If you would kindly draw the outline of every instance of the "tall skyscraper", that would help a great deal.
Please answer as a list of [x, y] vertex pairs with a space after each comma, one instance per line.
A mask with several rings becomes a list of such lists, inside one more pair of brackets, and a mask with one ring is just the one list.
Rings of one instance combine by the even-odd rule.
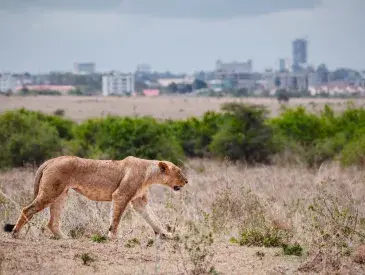
[[297, 39], [292, 42], [293, 53], [293, 67], [295, 68], [299, 68], [301, 64], [302, 65], [303, 65], [307, 63], [307, 40], [303, 39]]

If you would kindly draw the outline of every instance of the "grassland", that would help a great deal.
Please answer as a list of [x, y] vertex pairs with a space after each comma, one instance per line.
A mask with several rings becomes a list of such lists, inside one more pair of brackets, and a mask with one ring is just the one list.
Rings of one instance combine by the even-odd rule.
[[[352, 167], [344, 170], [333, 164], [323, 166], [318, 170], [310, 170], [300, 167], [249, 167], [205, 160], [190, 160], [187, 172], [191, 183], [178, 194], [157, 185], [152, 190], [151, 205], [164, 224], [168, 224], [175, 235], [181, 236], [179, 241], [166, 241], [155, 239], [153, 232], [132, 209], [128, 209], [122, 219], [119, 231], [120, 240], [97, 243], [95, 237], [105, 235], [108, 227], [110, 203], [91, 202], [72, 191], [65, 210], [62, 229], [70, 236], [71, 240], [53, 240], [46, 226], [49, 213], [45, 210], [37, 215], [24, 229], [21, 239], [15, 240], [5, 233], [0, 233], [0, 242], [3, 274], [91, 274], [202, 274], [210, 269], [210, 274], [336, 274], [362, 274], [365, 270], [362, 265], [352, 263], [352, 254], [362, 242], [353, 234], [351, 243], [338, 225], [361, 231], [364, 225], [353, 225], [350, 215], [364, 217], [365, 173]], [[4, 193], [0, 197], [0, 220], [16, 221], [20, 209], [32, 199], [32, 179], [35, 171], [30, 168], [8, 170], [0, 175], [0, 190]], [[301, 256], [286, 256], [281, 248], [233, 244], [230, 238], [239, 236], [240, 229], [257, 228], [264, 231], [267, 226], [281, 230], [290, 236], [290, 243], [299, 243], [304, 250]], [[318, 209], [328, 206], [328, 211], [321, 209], [324, 217], [308, 210], [316, 201]], [[346, 206], [350, 212], [342, 217], [330, 218], [338, 210], [343, 211]], [[206, 241], [204, 234], [212, 232], [211, 241]], [[198, 252], [189, 250], [192, 244], [200, 248]], [[317, 218], [318, 224], [312, 223]]]
[[[192, 116], [202, 116], [207, 110], [219, 111], [222, 103], [229, 102], [242, 102], [260, 104], [267, 106], [273, 116], [277, 115], [280, 110], [281, 106], [275, 98], [229, 98], [195, 97], [180, 97], [176, 96], [172, 97], [164, 96], [155, 98], [139, 97], [87, 97], [65, 96], [36, 96], [22, 97], [18, 96], [8, 97], [1, 96], [0, 99], [0, 112], [24, 107], [31, 110], [36, 110], [51, 114], [57, 109], [61, 109], [65, 110], [65, 116], [79, 122], [91, 117], [103, 117], [108, 115], [129, 116], [151, 116], [163, 119], [180, 119]], [[342, 99], [291, 99], [287, 105], [290, 107], [301, 105], [308, 107], [309, 110], [315, 111], [321, 109], [325, 104], [329, 104], [333, 107], [335, 111], [340, 111], [346, 108], [346, 100]], [[364, 106], [365, 99], [357, 99], [353, 101], [356, 106]]]
[[[178, 239], [169, 241], [156, 239], [151, 228], [129, 207], [122, 218], [119, 230], [119, 239], [114, 241], [104, 240], [109, 225], [110, 203], [91, 202], [72, 191], [68, 200], [63, 219], [62, 229], [71, 238], [67, 240], [53, 240], [46, 226], [49, 215], [48, 208], [37, 215], [24, 227], [20, 239], [13, 239], [6, 233], [0, 231], [0, 274], [256, 274], [364, 274], [365, 253], [359, 249], [365, 240], [365, 171], [354, 167], [342, 168], [335, 162], [323, 164], [318, 170], [288, 163], [272, 166], [249, 166], [203, 159], [189, 159], [186, 164], [190, 184], [177, 193], [160, 186], [154, 186], [151, 190], [150, 204], [161, 221]], [[65, 110], [67, 116], [78, 121], [111, 113], [121, 115], [150, 115], [160, 118], [181, 118], [200, 115], [209, 110], [219, 110], [220, 104], [233, 99], [160, 97], [152, 99], [143, 98], [17, 97], [0, 97], [0, 111], [22, 107], [51, 113], [59, 108]], [[35, 167], [9, 169], [0, 173], [0, 222], [15, 222], [21, 209], [32, 200]], [[295, 99], [290, 101], [291, 106], [302, 104], [314, 111], [326, 102], [330, 102], [337, 112], [346, 107], [346, 101], [321, 99], [311, 100]], [[241, 99], [246, 101], [267, 105], [274, 115], [281, 108], [275, 99]], [[283, 250], [284, 245], [297, 245], [303, 250]], [[365, 101], [359, 100], [354, 103], [360, 107]]]

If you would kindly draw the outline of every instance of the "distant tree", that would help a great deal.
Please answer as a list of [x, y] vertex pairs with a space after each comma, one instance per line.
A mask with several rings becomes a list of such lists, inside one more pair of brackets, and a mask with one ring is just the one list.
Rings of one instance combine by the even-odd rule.
[[23, 84], [21, 89], [20, 90], [20, 94], [23, 95], [27, 95], [31, 92], [30, 91], [27, 86]]
[[195, 79], [193, 83], [194, 90], [202, 89], [207, 88], [207, 83], [199, 79]]
[[188, 93], [192, 92], [192, 85], [190, 84], [180, 84], [182, 85], [178, 85], [178, 92], [181, 93]]
[[171, 93], [177, 93], [178, 89], [178, 87], [176, 83], [174, 82], [173, 82], [169, 84], [168, 87], [168, 92]]
[[236, 92], [236, 95], [240, 97], [243, 96], [248, 96], [249, 92], [247, 88], [240, 88], [242, 89], [238, 89]]
[[79, 88], [75, 88], [77, 89], [71, 90], [67, 93], [69, 94], [67, 95], [73, 95], [78, 96], [83, 95], [83, 94]]
[[277, 89], [276, 95], [279, 102], [279, 103], [284, 102], [288, 102], [290, 98], [290, 96], [289, 92], [284, 89], [279, 89], [278, 91]]

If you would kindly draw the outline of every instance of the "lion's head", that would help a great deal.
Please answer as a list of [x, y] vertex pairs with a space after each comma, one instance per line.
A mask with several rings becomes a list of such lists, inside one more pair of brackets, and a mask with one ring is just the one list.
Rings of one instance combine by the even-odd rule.
[[182, 187], [188, 183], [188, 179], [187, 178], [184, 174], [181, 169], [172, 163], [167, 161], [159, 161], [158, 165], [162, 179], [164, 185], [166, 185], [170, 187], [175, 191], [179, 191]]

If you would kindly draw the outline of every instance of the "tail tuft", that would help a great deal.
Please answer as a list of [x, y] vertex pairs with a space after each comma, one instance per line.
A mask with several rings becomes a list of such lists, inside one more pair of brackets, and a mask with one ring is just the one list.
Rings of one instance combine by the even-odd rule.
[[15, 226], [14, 224], [5, 224], [3, 228], [5, 232], [12, 232], [12, 231]]

